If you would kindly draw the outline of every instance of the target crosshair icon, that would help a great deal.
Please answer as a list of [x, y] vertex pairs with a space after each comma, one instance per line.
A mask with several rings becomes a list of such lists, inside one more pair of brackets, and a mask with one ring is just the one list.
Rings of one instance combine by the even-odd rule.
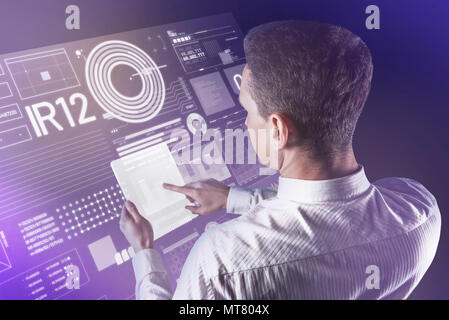
[[[133, 123], [139, 123], [147, 121], [155, 117], [159, 112], [164, 104], [165, 96], [165, 86], [163, 78], [158, 67], [148, 54], [136, 46], [128, 42], [117, 40], [112, 40], [100, 43], [91, 51], [87, 59], [85, 69], [85, 74], [88, 86], [91, 93], [95, 100], [103, 110], [115, 117], [123, 121]], [[142, 88], [138, 94], [134, 96], [129, 96], [121, 94], [113, 85], [111, 77], [112, 70], [119, 65], [124, 65], [134, 69], [139, 76], [142, 84]]]

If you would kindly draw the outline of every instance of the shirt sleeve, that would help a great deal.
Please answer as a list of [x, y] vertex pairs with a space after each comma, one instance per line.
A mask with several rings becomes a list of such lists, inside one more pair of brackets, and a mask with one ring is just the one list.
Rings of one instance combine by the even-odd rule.
[[185, 262], [178, 280], [176, 289], [173, 294], [169, 277], [164, 267], [162, 259], [159, 252], [154, 249], [145, 249], [137, 252], [132, 261], [133, 266], [136, 279], [136, 300], [174, 300], [183, 299], [187, 300], [204, 299], [214, 299], [209, 280], [206, 274], [206, 268], [208, 256], [207, 244], [203, 234], [195, 243], [190, 252]]
[[172, 290], [169, 277], [163, 264], [162, 258], [159, 252], [154, 249], [145, 249], [137, 252], [132, 261], [134, 271], [136, 279], [136, 300], [170, 300], [172, 297]]
[[214, 257], [209, 249], [205, 233], [203, 233], [193, 246], [184, 264], [179, 278], [177, 282], [177, 286], [172, 300], [208, 300], [215, 299], [208, 272], [207, 265], [214, 265], [213, 262]]
[[277, 195], [277, 189], [268, 188], [264, 188], [250, 189], [238, 186], [234, 186], [230, 188], [229, 194], [227, 200], [227, 204], [226, 209], [228, 213], [241, 214], [247, 213], [251, 209], [256, 206], [259, 202], [265, 199], [271, 198]]

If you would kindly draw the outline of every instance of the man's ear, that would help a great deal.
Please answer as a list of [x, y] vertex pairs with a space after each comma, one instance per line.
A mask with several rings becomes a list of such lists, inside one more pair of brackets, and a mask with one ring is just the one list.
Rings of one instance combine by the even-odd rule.
[[269, 116], [270, 129], [272, 130], [273, 139], [275, 139], [278, 149], [282, 149], [286, 147], [288, 142], [289, 137], [292, 135], [292, 122], [288, 118], [281, 114], [274, 113]]

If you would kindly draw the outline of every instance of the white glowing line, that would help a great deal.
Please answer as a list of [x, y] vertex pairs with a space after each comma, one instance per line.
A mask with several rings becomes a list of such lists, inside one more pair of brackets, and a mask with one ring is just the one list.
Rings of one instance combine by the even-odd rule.
[[142, 71], [144, 72], [139, 72], [138, 70], [135, 71], [138, 71], [138, 72], [131, 75], [131, 77], [133, 77], [137, 75], [142, 75], [140, 76], [147, 74], [151, 74], [152, 72], [152, 70], [159, 69], [161, 69], [167, 67], [167, 65], [160, 65], [162, 66], [157, 66], [157, 68], [147, 68]]

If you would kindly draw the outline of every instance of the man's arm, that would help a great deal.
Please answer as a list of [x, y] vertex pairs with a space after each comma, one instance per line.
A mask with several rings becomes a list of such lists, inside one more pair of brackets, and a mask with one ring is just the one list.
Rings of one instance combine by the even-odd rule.
[[136, 253], [132, 260], [133, 267], [136, 279], [136, 299], [141, 300], [159, 300], [180, 299], [213, 299], [212, 292], [205, 274], [207, 262], [205, 242], [203, 235], [196, 241], [184, 264], [176, 291], [174, 294], [167, 271], [164, 266], [160, 253], [153, 248], [154, 236], [152, 226], [146, 219], [142, 217], [133, 203], [128, 200], [123, 207], [120, 222], [120, 229], [130, 243]]
[[136, 253], [132, 261], [136, 279], [136, 299], [153, 299], [158, 300], [167, 299], [171, 299], [172, 295], [172, 291], [169, 278], [162, 261], [160, 254], [153, 248], [154, 235], [151, 223], [141, 216], [136, 207], [132, 202], [126, 201], [122, 208], [120, 223], [120, 229]]
[[213, 292], [215, 290], [211, 287], [209, 271], [212, 260], [214, 257], [209, 249], [208, 241], [204, 233], [197, 239], [185, 261], [178, 280], [176, 290], [173, 296], [173, 300], [196, 300], [200, 299], [205, 300], [209, 300], [216, 299]]
[[277, 190], [270, 188], [259, 188], [254, 190], [242, 187], [229, 187], [222, 183], [214, 179], [209, 179], [188, 184], [184, 186], [177, 186], [169, 184], [163, 184], [164, 188], [173, 191], [182, 193], [192, 202], [198, 204], [185, 207], [193, 213], [203, 215], [225, 209], [229, 213], [243, 214], [247, 212], [261, 201], [273, 197], [277, 194]]
[[136, 282], [135, 294], [137, 300], [168, 300], [172, 299], [172, 290], [169, 277], [163, 264], [163, 262], [159, 252], [152, 248], [140, 250], [133, 258], [132, 261]]
[[206, 275], [207, 257], [204, 256], [207, 253], [205, 241], [202, 235], [195, 243], [190, 252], [184, 264], [177, 284], [176, 291], [173, 293], [168, 275], [164, 266], [159, 252], [153, 249], [145, 249], [138, 252], [134, 257], [132, 261], [136, 280], [136, 300], [168, 300], [173, 299], [173, 300], [214, 299], [212, 288], [209, 287], [210, 284]]

